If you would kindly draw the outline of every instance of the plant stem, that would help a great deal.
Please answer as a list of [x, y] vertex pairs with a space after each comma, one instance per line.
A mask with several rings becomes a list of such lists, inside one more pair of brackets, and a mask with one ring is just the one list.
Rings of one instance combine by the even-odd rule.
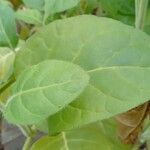
[[23, 150], [29, 150], [32, 142], [32, 137], [27, 137], [27, 138], [22, 149]]
[[135, 13], [136, 11], [135, 15], [136, 13], [135, 27], [138, 29], [142, 30], [143, 28], [146, 15], [147, 11], [148, 4], [148, 0], [135, 0], [135, 11], [136, 9]]
[[33, 133], [31, 129], [29, 128], [31, 127], [25, 126], [17, 125], [18, 127], [21, 131], [25, 137], [29, 137], [33, 136]]
[[24, 144], [22, 150], [29, 150], [32, 143], [33, 136], [37, 133], [33, 133], [35, 132], [31, 130], [33, 129], [29, 128], [31, 127], [18, 125], [19, 129], [21, 130], [24, 135], [25, 137], [26, 135], [26, 139]]
[[135, 0], [135, 17], [136, 19], [138, 15], [139, 5], [140, 0]]

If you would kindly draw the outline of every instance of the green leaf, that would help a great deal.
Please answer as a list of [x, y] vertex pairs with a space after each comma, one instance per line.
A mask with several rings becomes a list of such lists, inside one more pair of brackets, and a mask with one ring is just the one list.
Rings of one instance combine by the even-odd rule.
[[[111, 139], [102, 132], [104, 132], [102, 127], [101, 127], [99, 123], [95, 123], [84, 127], [85, 128], [82, 128], [70, 131], [64, 132], [56, 136], [45, 136], [40, 139], [35, 143], [33, 145], [31, 149], [32, 150], [51, 150], [49, 149], [56, 150], [61, 150], [59, 149], [68, 150], [97, 150], [101, 149], [108, 150], [129, 150], [129, 147], [126, 146], [120, 143], [119, 140], [117, 142], [112, 139]], [[111, 131], [109, 132], [114, 133], [115, 127], [110, 125], [110, 127], [109, 128], [105, 127], [110, 130]]]
[[88, 123], [107, 118], [126, 111], [139, 105], [149, 100], [150, 98], [150, 68], [149, 70], [150, 62], [150, 45], [149, 47], [150, 40], [149, 36], [142, 32], [129, 26], [125, 25], [120, 22], [111, 19], [85, 15], [56, 21], [43, 28], [29, 39], [22, 50], [18, 53], [16, 60], [16, 74], [20, 74], [26, 67], [36, 64], [46, 59], [53, 59], [66, 60], [77, 64], [85, 69], [90, 76], [90, 83], [84, 92], [73, 102], [60, 112], [50, 117], [48, 123], [50, 132], [53, 133], [68, 129], [74, 128]]
[[12, 9], [12, 8], [7, 5], [6, 5], [1, 2], [0, 3], [0, 46], [7, 46], [11, 48], [15, 48], [17, 44], [18, 40], [17, 34], [16, 27], [15, 19], [13, 10]]
[[35, 9], [26, 9], [24, 10], [18, 10], [16, 13], [16, 18], [25, 22], [26, 23], [36, 25], [41, 25], [42, 23], [43, 17], [41, 13], [41, 12]]
[[12, 73], [13, 69], [13, 64], [15, 56], [14, 52], [8, 48], [2, 47], [0, 47], [0, 85], [8, 79]]
[[10, 122], [16, 124], [32, 124], [36, 123], [53, 114], [60, 110], [76, 98], [81, 93], [88, 83], [89, 76], [78, 66], [68, 62], [63, 61], [51, 60], [47, 60], [24, 71], [15, 84], [12, 89], [13, 90], [13, 94], [7, 102], [6, 107], [4, 114], [5, 118]]
[[99, 1], [101, 5], [101, 7], [105, 12], [107, 16], [112, 18], [115, 19], [119, 20], [127, 24], [133, 25], [134, 27], [135, 17], [135, 0], [99, 0]]
[[49, 18], [48, 17], [53, 15], [53, 14], [61, 12], [74, 7], [81, 1], [79, 0], [58, 0], [60, 1], [56, 0], [45, 0], [45, 4], [44, 8], [45, 12], [45, 19]]
[[24, 4], [30, 8], [41, 10], [44, 10], [44, 0], [23, 0]]
[[118, 13], [124, 15], [134, 15], [135, 13], [135, 4], [134, 0], [99, 0], [100, 3], [102, 7], [110, 16], [114, 16], [115, 17]]

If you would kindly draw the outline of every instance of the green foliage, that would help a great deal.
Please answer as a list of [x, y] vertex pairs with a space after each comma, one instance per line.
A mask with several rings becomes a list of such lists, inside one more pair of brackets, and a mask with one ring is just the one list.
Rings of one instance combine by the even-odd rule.
[[33, 124], [37, 123], [45, 118], [45, 120], [48, 116], [57, 112], [63, 108], [77, 97], [81, 93], [88, 83], [88, 75], [79, 67], [73, 64], [66, 62], [53, 60], [51, 61], [45, 61], [24, 71], [21, 76], [17, 80], [17, 81], [13, 87], [12, 86], [13, 93], [12, 97], [8, 100], [4, 114], [6, 119], [10, 122], [16, 124]]
[[[29, 7], [30, 8], [37, 9], [37, 11], [36, 12], [32, 10], [26, 10], [27, 12], [27, 14], [25, 14], [25, 11], [19, 11], [17, 18], [27, 23], [35, 24], [40, 23], [40, 25], [42, 20], [43, 24], [46, 24], [52, 20], [49, 21], [49, 18], [52, 18], [54, 17], [54, 14], [59, 13], [72, 8], [76, 6], [80, 1], [81, 0], [58, 0], [37, 0], [39, 1], [31, 0], [24, 0], [25, 5]], [[41, 14], [43, 14], [42, 18], [41, 15]], [[38, 11], [40, 10], [41, 12]], [[37, 21], [38, 19], [38, 23]]]
[[[10, 123], [17, 125], [27, 137], [23, 150], [34, 150], [47, 150], [51, 149], [58, 150], [62, 149], [71, 150], [96, 150], [100, 149], [113, 150], [137, 150], [138, 145], [149, 140], [149, 119], [148, 125], [144, 126], [143, 133], [139, 134], [142, 124], [148, 113], [150, 94], [150, 37], [144, 33], [125, 24], [134, 25], [138, 22], [144, 29], [149, 34], [149, 9], [145, 23], [142, 12], [146, 12], [147, 3], [143, 9], [142, 5], [147, 0], [139, 0], [141, 5], [136, 4], [136, 14], [141, 14], [135, 16], [135, 4], [134, 0], [23, 0], [23, 3], [17, 8], [18, 0], [12, 1], [0, 0], [0, 109], [2, 110], [4, 118]], [[137, 140], [133, 147], [122, 144], [117, 135], [117, 127], [118, 129], [120, 138], [122, 133], [126, 133], [120, 126], [122, 122], [131, 122], [136, 118], [140, 112], [143, 112], [142, 116], [135, 127], [124, 142]], [[32, 138], [40, 131], [50, 135], [45, 135], [32, 145]], [[121, 113], [125, 113], [117, 117], [122, 121], [117, 124], [115, 118], [107, 119]], [[20, 40], [18, 45], [18, 37], [27, 41]], [[137, 107], [145, 102], [144, 107]], [[96, 16], [84, 15], [82, 14], [92, 14]], [[125, 111], [132, 109], [129, 113]], [[126, 131], [126, 126], [122, 126]], [[128, 126], [127, 130], [132, 127]], [[126, 114], [130, 115], [127, 118]], [[97, 121], [101, 122], [93, 123]]]
[[10, 49], [5, 47], [6, 48], [0, 48], [0, 87], [2, 83], [6, 81], [7, 81], [7, 80], [10, 76], [12, 74], [13, 68], [13, 64], [15, 56], [15, 54]]
[[116, 17], [114, 16], [117, 16], [118, 14], [127, 15], [134, 15], [135, 13], [135, 11], [134, 6], [135, 8], [134, 0], [99, 0], [101, 5], [102, 5], [102, 7], [106, 12], [107, 14], [108, 12], [108, 15]]
[[[58, 59], [70, 61], [84, 68], [90, 76], [90, 83], [84, 92], [76, 100], [61, 111], [52, 116], [49, 117], [48, 124], [51, 133], [59, 132], [63, 130], [70, 129], [85, 124], [110, 117], [119, 113], [121, 113], [148, 101], [150, 94], [149, 87], [150, 89], [149, 78], [150, 73], [149, 66], [150, 62], [149, 58], [150, 54], [149, 47], [149, 38], [146, 34], [112, 19], [93, 17], [95, 16], [79, 16], [73, 18], [56, 21], [45, 27], [38, 32], [29, 39], [22, 50], [18, 54], [16, 60], [16, 74], [20, 74], [20, 72], [29, 66], [36, 64], [46, 59]], [[52, 36], [48, 36], [50, 32]]]
[[35, 9], [26, 9], [24, 10], [18, 10], [15, 15], [17, 16], [15, 17], [19, 20], [21, 20], [25, 22], [26, 23], [36, 25], [40, 25], [38, 26], [42, 25], [43, 17], [40, 11], [39, 11]]
[[2, 2], [0, 2], [0, 45], [3, 46], [7, 46], [11, 48], [15, 48], [17, 44], [18, 40], [17, 34], [16, 31], [15, 17], [14, 14], [13, 9], [9, 6]]
[[127, 24], [134, 25], [135, 8], [135, 5], [134, 0], [99, 0], [100, 4], [101, 4], [102, 8], [106, 13], [107, 16], [112, 18], [115, 19], [119, 20]]
[[100, 149], [111, 150], [129, 150], [129, 147], [126, 146], [120, 143], [119, 140], [110, 139], [110, 137], [107, 137], [105, 132], [109, 129], [110, 136], [111, 134], [116, 135], [115, 132], [116, 127], [111, 121], [111, 124], [107, 122], [107, 127], [106, 125], [104, 129], [103, 127], [104, 123], [97, 123], [88, 125], [79, 129], [77, 129], [70, 131], [64, 132], [58, 135], [54, 136], [45, 136], [43, 137], [32, 146], [31, 150], [50, 150], [48, 149], [58, 150], [62, 149], [69, 150], [98, 150], [100, 147]]
[[43, 9], [44, 7], [44, 0], [23, 0], [24, 4], [30, 8], [41, 10], [45, 10]]

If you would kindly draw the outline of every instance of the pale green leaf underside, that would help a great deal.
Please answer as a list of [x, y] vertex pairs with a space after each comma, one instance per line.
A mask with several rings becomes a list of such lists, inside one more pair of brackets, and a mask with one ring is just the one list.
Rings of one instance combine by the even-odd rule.
[[114, 20], [106, 18], [101, 18], [93, 16], [85, 15], [56, 21], [43, 28], [28, 40], [25, 46], [18, 55], [16, 61], [16, 75], [18, 74], [27, 67], [31, 65], [36, 64], [46, 59], [57, 59], [70, 61], [84, 68], [90, 76], [90, 83], [82, 95], [63, 110], [49, 118], [49, 127], [51, 132], [58, 132], [66, 129], [70, 129], [85, 124], [98, 120], [100, 120], [121, 113], [149, 100], [150, 98], [150, 59], [150, 39], [146, 34], [131, 27]]
[[13, 64], [15, 56], [14, 52], [8, 48], [2, 47], [0, 47], [0, 85], [8, 79], [8, 78], [12, 73], [13, 68]]
[[41, 12], [35, 9], [26, 9], [24, 10], [18, 10], [15, 15], [16, 15], [16, 18], [30, 24], [39, 25], [43, 24], [42, 23], [42, 19], [43, 19]]
[[[45, 136], [43, 137], [34, 144], [33, 145], [31, 149], [32, 150], [129, 150], [129, 147], [126, 146], [120, 143], [118, 139], [115, 141], [117, 139], [110, 139], [110, 137], [108, 137], [102, 132], [105, 132], [102, 126], [103, 124], [96, 123], [91, 125], [89, 125], [82, 128], [66, 132], [62, 132], [62, 133], [56, 136]], [[109, 132], [113, 133], [115, 132], [115, 128], [110, 123], [109, 125], [109, 129], [107, 126], [107, 130], [109, 130]]]
[[17, 80], [15, 84], [12, 88], [13, 94], [7, 102], [6, 107], [4, 114], [5, 118], [10, 122], [16, 124], [34, 124], [55, 113], [60, 110], [72, 101], [81, 93], [88, 83], [88, 75], [78, 66], [68, 62], [52, 60], [47, 60], [24, 71], [20, 77]]

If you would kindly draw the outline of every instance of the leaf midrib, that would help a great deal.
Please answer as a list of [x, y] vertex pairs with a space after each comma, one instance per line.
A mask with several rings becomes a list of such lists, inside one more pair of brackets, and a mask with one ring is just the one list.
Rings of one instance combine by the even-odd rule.
[[10, 56], [14, 54], [13, 51], [11, 51], [5, 55], [4, 56], [0, 55], [0, 62], [2, 62], [8, 58]]
[[67, 143], [66, 133], [64, 132], [62, 132], [62, 137], [64, 142], [64, 146], [65, 150], [69, 150], [68, 141]]
[[146, 66], [114, 66], [106, 67], [108, 66], [104, 67], [99, 67], [86, 71], [89, 73], [90, 73], [103, 70], [112, 69], [134, 69], [132, 68], [141, 69], [150, 69], [149, 65], [148, 67]]
[[28, 93], [33, 92], [40, 90], [41, 90], [52, 87], [64, 85], [69, 83], [73, 81], [71, 80], [68, 81], [60, 83], [55, 83], [50, 85], [39, 87], [34, 88], [23, 91], [21, 91], [15, 94], [11, 97], [10, 98], [7, 102], [6, 106], [12, 99], [13, 99], [18, 96]]

